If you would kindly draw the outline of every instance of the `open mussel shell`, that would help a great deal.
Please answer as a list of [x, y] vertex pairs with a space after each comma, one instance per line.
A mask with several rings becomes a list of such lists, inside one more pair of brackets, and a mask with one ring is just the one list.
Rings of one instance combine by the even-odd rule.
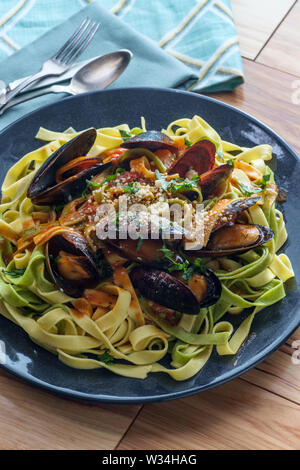
[[57, 184], [56, 179], [56, 174], [58, 170], [69, 162], [81, 156], [85, 156], [93, 145], [97, 134], [95, 129], [91, 128], [83, 132], [62, 146], [49, 157], [39, 169], [35, 175], [27, 191], [27, 195], [35, 204], [46, 205], [66, 203], [79, 196], [86, 186], [86, 180], [101, 172], [110, 165], [110, 162], [103, 164], [101, 159], [91, 159], [87, 157], [86, 168], [81, 172], [83, 165], [81, 161], [78, 171], [73, 170], [72, 176]]
[[205, 297], [203, 299], [200, 304], [200, 308], [205, 308], [215, 304], [219, 299], [221, 295], [222, 289], [222, 285], [218, 277], [211, 271], [207, 269], [205, 272], [204, 276], [206, 280], [207, 290]]
[[274, 235], [273, 231], [269, 228], [261, 225], [254, 225], [234, 224], [234, 225], [221, 228], [212, 234], [206, 247], [197, 252], [197, 256], [208, 257], [220, 257], [242, 253], [254, 248], [258, 247], [272, 239]]
[[[224, 206], [219, 212], [219, 216], [213, 228], [213, 232], [224, 226], [230, 225], [234, 224], [237, 218], [243, 211], [247, 210], [255, 204], [261, 199], [261, 196], [249, 196], [251, 197], [246, 197], [234, 199], [228, 202], [224, 199]], [[215, 207], [210, 211], [215, 213]]]
[[95, 164], [79, 173], [74, 175], [59, 183], [46, 189], [42, 192], [36, 196], [31, 197], [32, 203], [40, 205], [63, 204], [68, 203], [75, 198], [80, 196], [85, 189], [87, 185], [86, 180], [89, 180], [98, 174], [111, 165], [110, 161], [104, 164], [102, 163]]
[[217, 302], [221, 294], [221, 285], [219, 280], [213, 273], [209, 272], [205, 275], [206, 285], [206, 294], [201, 302], [198, 301], [196, 296], [188, 285], [166, 272], [154, 268], [144, 267], [136, 267], [131, 271], [130, 276], [132, 283], [144, 297], [157, 303], [163, 306], [186, 314], [197, 315], [201, 307], [207, 307]]
[[214, 189], [227, 179], [233, 171], [233, 165], [224, 164], [202, 174], [201, 173], [200, 180], [199, 185], [200, 185], [203, 197], [205, 198], [209, 196], [213, 193]]
[[178, 148], [174, 141], [164, 133], [155, 130], [151, 130], [139, 134], [133, 137], [128, 139], [120, 145], [121, 147], [130, 149], [133, 148], [144, 148], [153, 151], [160, 149], [167, 149], [171, 151], [178, 151]]
[[71, 230], [65, 230], [67, 231], [53, 236], [47, 243], [45, 248], [46, 264], [49, 274], [53, 281], [60, 290], [72, 297], [80, 297], [83, 293], [84, 289], [93, 287], [97, 285], [100, 279], [99, 272], [94, 257], [89, 248], [87, 240], [78, 232]]
[[210, 141], [206, 139], [197, 142], [187, 149], [174, 163], [168, 171], [168, 174], [174, 174], [178, 173], [181, 178], [185, 178], [189, 170], [193, 170], [199, 175], [209, 171], [213, 168], [215, 161], [216, 148], [214, 144]]

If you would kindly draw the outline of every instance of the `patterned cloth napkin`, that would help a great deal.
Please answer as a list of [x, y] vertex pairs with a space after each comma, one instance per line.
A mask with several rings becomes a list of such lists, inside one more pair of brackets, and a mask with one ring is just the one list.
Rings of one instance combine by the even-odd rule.
[[[6, 84], [18, 78], [37, 72], [43, 62], [56, 52], [85, 17], [89, 17], [102, 23], [94, 38], [80, 59], [82, 60], [104, 54], [122, 48], [127, 48], [133, 52], [133, 59], [124, 73], [111, 87], [126, 87], [141, 86], [177, 88], [196, 91], [207, 91], [232, 90], [243, 81], [243, 72], [237, 37], [228, 0], [95, 0], [89, 4], [88, 0], [0, 0], [0, 81]], [[6, 126], [23, 115], [43, 105], [55, 101], [63, 95], [46, 95], [11, 108], [0, 117], [0, 129]]]
[[[99, 4], [109, 10], [136, 30], [154, 40], [165, 51], [188, 66], [198, 77], [192, 85], [186, 84], [191, 90], [207, 92], [225, 90], [231, 90], [243, 82], [243, 72], [237, 36], [229, 0], [98, 0]], [[17, 50], [36, 39], [51, 28], [56, 26], [91, 2], [87, 0], [0, 0], [0, 61]]]

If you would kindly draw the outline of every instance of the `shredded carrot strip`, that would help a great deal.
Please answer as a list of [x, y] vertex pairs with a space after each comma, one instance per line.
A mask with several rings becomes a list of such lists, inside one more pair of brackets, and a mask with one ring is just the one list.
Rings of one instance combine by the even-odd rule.
[[131, 160], [130, 163], [130, 168], [134, 170], [137, 174], [147, 179], [155, 180], [155, 174], [151, 169], [148, 159], [144, 156], [141, 157], [136, 159]]
[[144, 325], [145, 323], [143, 315], [135, 290], [132, 285], [131, 281], [127, 272], [124, 266], [118, 266], [114, 268], [114, 280], [117, 285], [125, 290], [130, 292], [131, 296], [131, 300], [130, 307], [131, 313], [135, 320], [138, 326]]

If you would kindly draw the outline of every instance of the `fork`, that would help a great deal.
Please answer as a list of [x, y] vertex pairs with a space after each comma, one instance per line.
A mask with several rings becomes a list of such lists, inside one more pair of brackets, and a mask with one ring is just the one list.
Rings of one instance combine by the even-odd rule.
[[1, 103], [0, 111], [4, 111], [7, 103], [29, 85], [43, 78], [50, 76], [58, 76], [64, 73], [75, 60], [86, 48], [98, 29], [99, 23], [92, 21], [88, 18], [86, 18], [72, 35], [58, 51], [58, 52], [49, 59], [43, 63], [41, 70], [37, 73], [27, 78], [11, 91], [7, 92]]

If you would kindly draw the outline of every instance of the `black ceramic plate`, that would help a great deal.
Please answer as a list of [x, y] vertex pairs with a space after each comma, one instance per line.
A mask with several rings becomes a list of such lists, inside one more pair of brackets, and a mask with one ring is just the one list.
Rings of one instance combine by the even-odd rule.
[[40, 125], [53, 130], [62, 131], [72, 125], [77, 131], [92, 126], [96, 128], [126, 123], [130, 126], [139, 125], [141, 116], [145, 116], [148, 129], [161, 129], [173, 120], [198, 114], [210, 123], [224, 139], [246, 147], [264, 143], [272, 145], [277, 158], [276, 178], [278, 185], [288, 191], [288, 200], [282, 207], [287, 224], [289, 238], [283, 249], [293, 262], [296, 278], [286, 283], [287, 296], [279, 303], [262, 311], [255, 317], [250, 338], [235, 357], [219, 357], [215, 352], [205, 367], [198, 375], [184, 382], [176, 382], [163, 373], [152, 374], [145, 380], [129, 379], [115, 375], [105, 370], [84, 371], [72, 369], [59, 362], [56, 356], [35, 345], [19, 327], [0, 316], [0, 339], [6, 343], [7, 361], [4, 368], [31, 383], [53, 392], [74, 398], [101, 402], [120, 403], [141, 403], [168, 400], [194, 394], [225, 382], [243, 373], [267, 357], [287, 339], [300, 323], [300, 299], [296, 281], [300, 276], [299, 254], [300, 250], [300, 213], [299, 209], [300, 191], [300, 161], [294, 151], [274, 132], [257, 120], [239, 110], [210, 98], [190, 93], [161, 89], [132, 88], [102, 91], [69, 98], [42, 108], [26, 116], [13, 124], [0, 133], [0, 176], [1, 182], [12, 164], [26, 153], [41, 145], [34, 137]]

